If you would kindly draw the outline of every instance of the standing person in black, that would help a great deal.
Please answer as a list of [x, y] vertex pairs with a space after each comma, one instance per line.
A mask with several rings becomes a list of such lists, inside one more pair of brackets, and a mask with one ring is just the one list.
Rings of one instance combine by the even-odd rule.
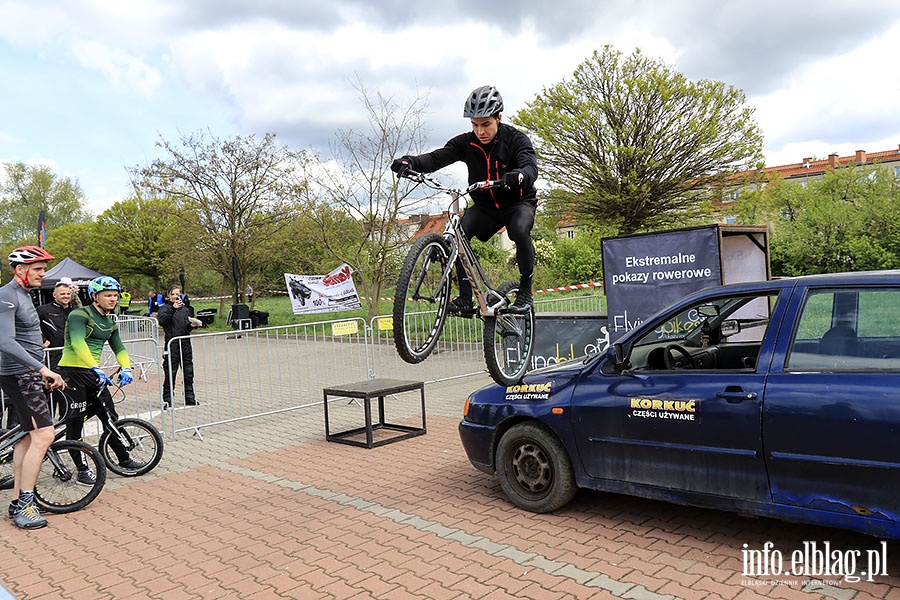
[[202, 323], [198, 320], [193, 318], [192, 310], [186, 302], [186, 298], [179, 286], [173, 286], [168, 293], [166, 301], [161, 304], [157, 316], [157, 320], [164, 330], [166, 346], [169, 350], [163, 361], [164, 380], [162, 392], [164, 409], [172, 408], [171, 392], [178, 369], [183, 368], [185, 404], [189, 406], [197, 405], [193, 387], [194, 371], [191, 340], [187, 338], [177, 340], [169, 347], [169, 342], [174, 338], [189, 335], [193, 329]]
[[40, 322], [41, 333], [44, 340], [44, 348], [57, 349], [49, 351], [49, 365], [51, 370], [56, 371], [62, 354], [62, 349], [65, 342], [65, 329], [67, 317], [74, 307], [71, 303], [73, 294], [71, 278], [63, 277], [56, 284], [53, 291], [53, 302], [36, 307]]
[[[393, 161], [391, 169], [401, 175], [408, 169], [420, 172], [431, 173], [459, 161], [466, 163], [469, 184], [489, 180], [503, 180], [503, 187], [474, 191], [470, 194], [474, 204], [466, 210], [461, 219], [462, 228], [469, 239], [475, 237], [485, 242], [505, 226], [511, 240], [516, 244], [516, 255], [520, 276], [520, 284], [515, 301], [508, 311], [521, 314], [526, 313], [533, 302], [532, 292], [535, 252], [531, 236], [537, 203], [535, 183], [538, 177], [537, 160], [533, 146], [527, 135], [502, 122], [503, 100], [498, 90], [492, 86], [483, 86], [474, 90], [466, 100], [463, 116], [471, 121], [472, 131], [457, 136], [449, 140], [444, 147], [419, 156], [404, 156]], [[449, 313], [469, 317], [474, 315], [471, 283], [457, 260], [457, 270], [460, 291], [459, 296], [450, 303]]]

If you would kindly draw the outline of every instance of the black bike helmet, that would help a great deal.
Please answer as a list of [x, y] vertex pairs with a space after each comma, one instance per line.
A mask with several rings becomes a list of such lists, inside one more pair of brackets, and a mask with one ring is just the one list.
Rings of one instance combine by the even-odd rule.
[[503, 100], [498, 90], [492, 86], [482, 86], [472, 91], [465, 104], [463, 116], [466, 118], [478, 118], [489, 117], [497, 115], [503, 111]]

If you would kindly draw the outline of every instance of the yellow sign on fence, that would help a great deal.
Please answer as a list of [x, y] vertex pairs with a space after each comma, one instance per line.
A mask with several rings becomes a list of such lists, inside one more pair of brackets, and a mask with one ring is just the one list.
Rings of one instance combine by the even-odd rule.
[[393, 321], [392, 317], [380, 317], [378, 320], [378, 326], [379, 330], [393, 330]]
[[334, 336], [347, 335], [356, 334], [359, 330], [358, 320], [349, 320], [347, 321], [337, 321], [332, 324], [332, 332]]

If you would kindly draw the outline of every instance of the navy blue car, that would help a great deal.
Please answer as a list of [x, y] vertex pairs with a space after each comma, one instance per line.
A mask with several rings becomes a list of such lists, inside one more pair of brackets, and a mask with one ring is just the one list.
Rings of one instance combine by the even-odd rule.
[[469, 459], [476, 468], [496, 476], [512, 503], [531, 512], [550, 512], [567, 504], [581, 487], [856, 530], [883, 537], [900, 538], [900, 271], [820, 275], [723, 286], [698, 292], [647, 319], [602, 354], [532, 372], [518, 386], [488, 386], [470, 395], [458, 431]]

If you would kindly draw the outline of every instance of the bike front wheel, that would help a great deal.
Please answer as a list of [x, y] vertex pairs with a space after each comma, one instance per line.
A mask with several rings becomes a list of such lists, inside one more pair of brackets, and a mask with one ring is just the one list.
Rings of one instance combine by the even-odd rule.
[[116, 427], [122, 434], [126, 441], [125, 447], [128, 451], [131, 458], [144, 464], [137, 468], [130, 468], [119, 464], [118, 458], [110, 442], [117, 438], [113, 432], [104, 431], [99, 440], [98, 448], [109, 470], [119, 475], [129, 477], [142, 475], [150, 471], [158, 465], [162, 457], [164, 446], [162, 436], [158, 429], [149, 422], [136, 418], [122, 418], [115, 422]]
[[[529, 367], [534, 344], [534, 327], [535, 321], [533, 307], [523, 314], [502, 313], [495, 317], [484, 317], [484, 354], [488, 371], [495, 382], [501, 385], [507, 386], [519, 383]], [[497, 292], [508, 297], [518, 291], [518, 281], [509, 281], [498, 287]]]
[[[102, 490], [107, 476], [107, 469], [97, 449], [85, 442], [74, 440], [58, 440], [50, 446], [41, 465], [34, 491], [36, 500], [41, 509], [51, 513], [61, 514], [73, 512], [82, 509], [94, 500]], [[93, 484], [86, 485], [78, 482], [78, 465], [85, 465], [93, 471], [95, 478]]]
[[450, 258], [446, 240], [436, 233], [427, 233], [418, 239], [413, 245], [402, 266], [396, 287], [393, 311], [393, 336], [397, 352], [405, 362], [415, 364], [424, 361], [433, 350], [441, 334], [447, 315], [450, 293], [450, 279], [443, 276]]

